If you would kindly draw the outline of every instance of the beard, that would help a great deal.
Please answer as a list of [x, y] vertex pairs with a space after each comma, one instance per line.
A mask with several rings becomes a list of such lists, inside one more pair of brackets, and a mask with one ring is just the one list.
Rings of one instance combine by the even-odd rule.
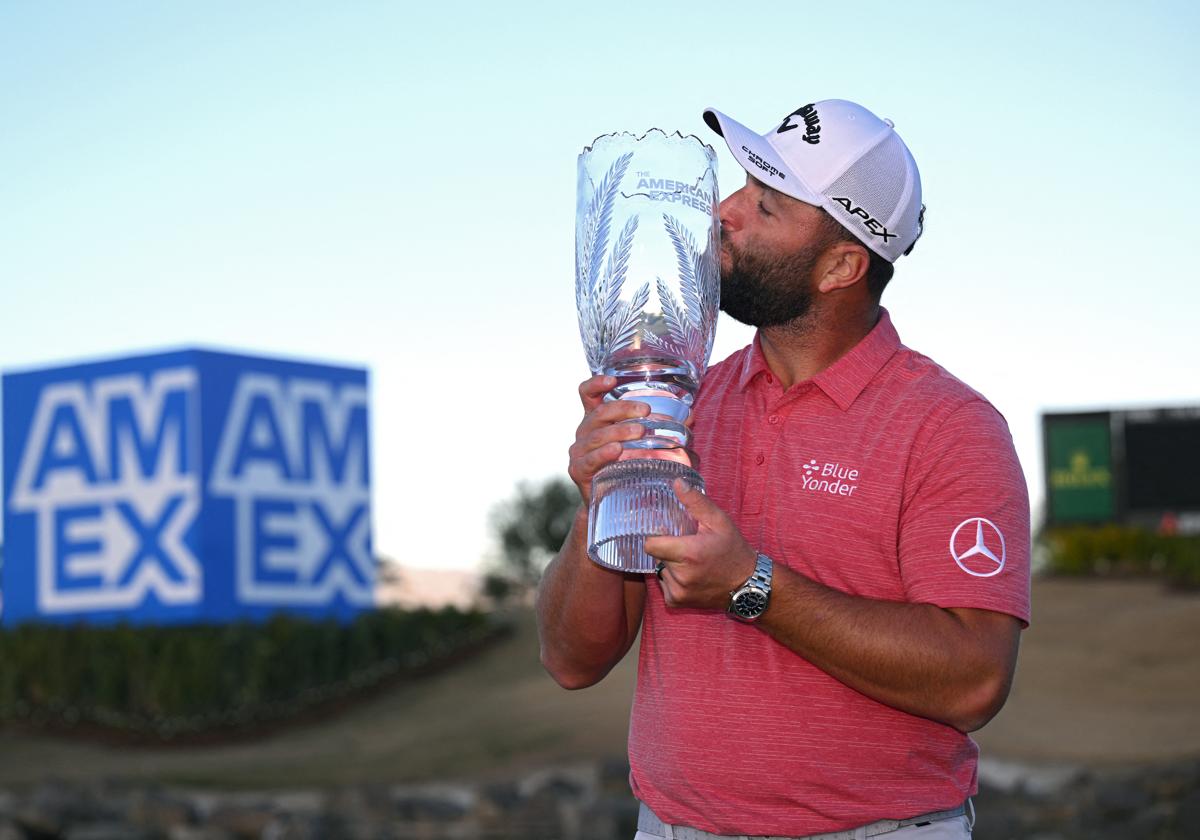
[[726, 242], [730, 257], [731, 269], [721, 275], [720, 309], [739, 322], [757, 328], [778, 326], [793, 322], [807, 314], [813, 302], [813, 293], [809, 287], [812, 271], [821, 252], [820, 247], [808, 247], [787, 255], [767, 256], [751, 251], [738, 251]]

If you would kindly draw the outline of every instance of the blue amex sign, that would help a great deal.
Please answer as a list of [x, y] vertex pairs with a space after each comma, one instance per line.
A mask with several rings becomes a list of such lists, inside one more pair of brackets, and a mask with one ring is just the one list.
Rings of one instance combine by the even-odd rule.
[[374, 578], [371, 545], [367, 371], [193, 350], [6, 375], [3, 381], [5, 540], [0, 585], [4, 625], [30, 621], [166, 623], [262, 619], [277, 611], [347, 619], [373, 603]]

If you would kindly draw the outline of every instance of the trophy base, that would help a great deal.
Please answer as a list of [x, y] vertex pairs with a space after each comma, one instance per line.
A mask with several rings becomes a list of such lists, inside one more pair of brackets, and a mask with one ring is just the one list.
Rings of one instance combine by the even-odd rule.
[[645, 537], [659, 535], [683, 536], [697, 533], [698, 525], [675, 496], [672, 485], [679, 478], [704, 491], [704, 483], [700, 474], [689, 466], [672, 460], [648, 458], [634, 458], [615, 462], [600, 470], [593, 479], [588, 525], [588, 555], [596, 564], [619, 571], [647, 574], [654, 572], [656, 560], [644, 552]]

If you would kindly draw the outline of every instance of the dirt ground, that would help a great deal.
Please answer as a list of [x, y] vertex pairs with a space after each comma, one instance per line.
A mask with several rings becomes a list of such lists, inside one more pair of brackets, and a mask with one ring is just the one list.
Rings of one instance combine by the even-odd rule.
[[[526, 615], [517, 633], [462, 667], [386, 692], [322, 723], [235, 744], [200, 747], [122, 747], [0, 730], [0, 785], [25, 785], [45, 779], [127, 779], [226, 787], [288, 787], [498, 777], [552, 763], [623, 756], [634, 672], [632, 655], [600, 685], [581, 692], [563, 692], [540, 670], [533, 624]], [[1115, 765], [1200, 756], [1200, 596], [1173, 594], [1153, 582], [1041, 580], [1034, 584], [1034, 624], [1024, 635], [1015, 686], [1005, 710], [976, 736], [986, 757], [1033, 764]]]
[[984, 755], [1034, 763], [1122, 764], [1200, 756], [1200, 594], [1174, 593], [1154, 582], [1042, 580], [1034, 584], [1033, 621], [1023, 635], [1015, 684], [1005, 709], [975, 737]]

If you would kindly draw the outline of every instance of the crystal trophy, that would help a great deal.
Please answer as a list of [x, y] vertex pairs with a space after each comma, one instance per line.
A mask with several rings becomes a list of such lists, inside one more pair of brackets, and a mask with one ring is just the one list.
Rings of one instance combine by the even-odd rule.
[[576, 299], [582, 341], [591, 373], [612, 375], [618, 383], [604, 398], [636, 400], [649, 404], [650, 415], [633, 421], [646, 427], [642, 438], [625, 442], [621, 459], [601, 469], [593, 479], [588, 529], [588, 555], [602, 566], [627, 572], [650, 573], [656, 563], [642, 548], [646, 536], [694, 534], [698, 527], [674, 494], [672, 484], [678, 477], [703, 490], [704, 485], [687, 449], [691, 435], [686, 422], [711, 353], [719, 306], [719, 225], [715, 151], [697, 138], [653, 129], [640, 137], [626, 132], [601, 136], [579, 155], [576, 228]]

